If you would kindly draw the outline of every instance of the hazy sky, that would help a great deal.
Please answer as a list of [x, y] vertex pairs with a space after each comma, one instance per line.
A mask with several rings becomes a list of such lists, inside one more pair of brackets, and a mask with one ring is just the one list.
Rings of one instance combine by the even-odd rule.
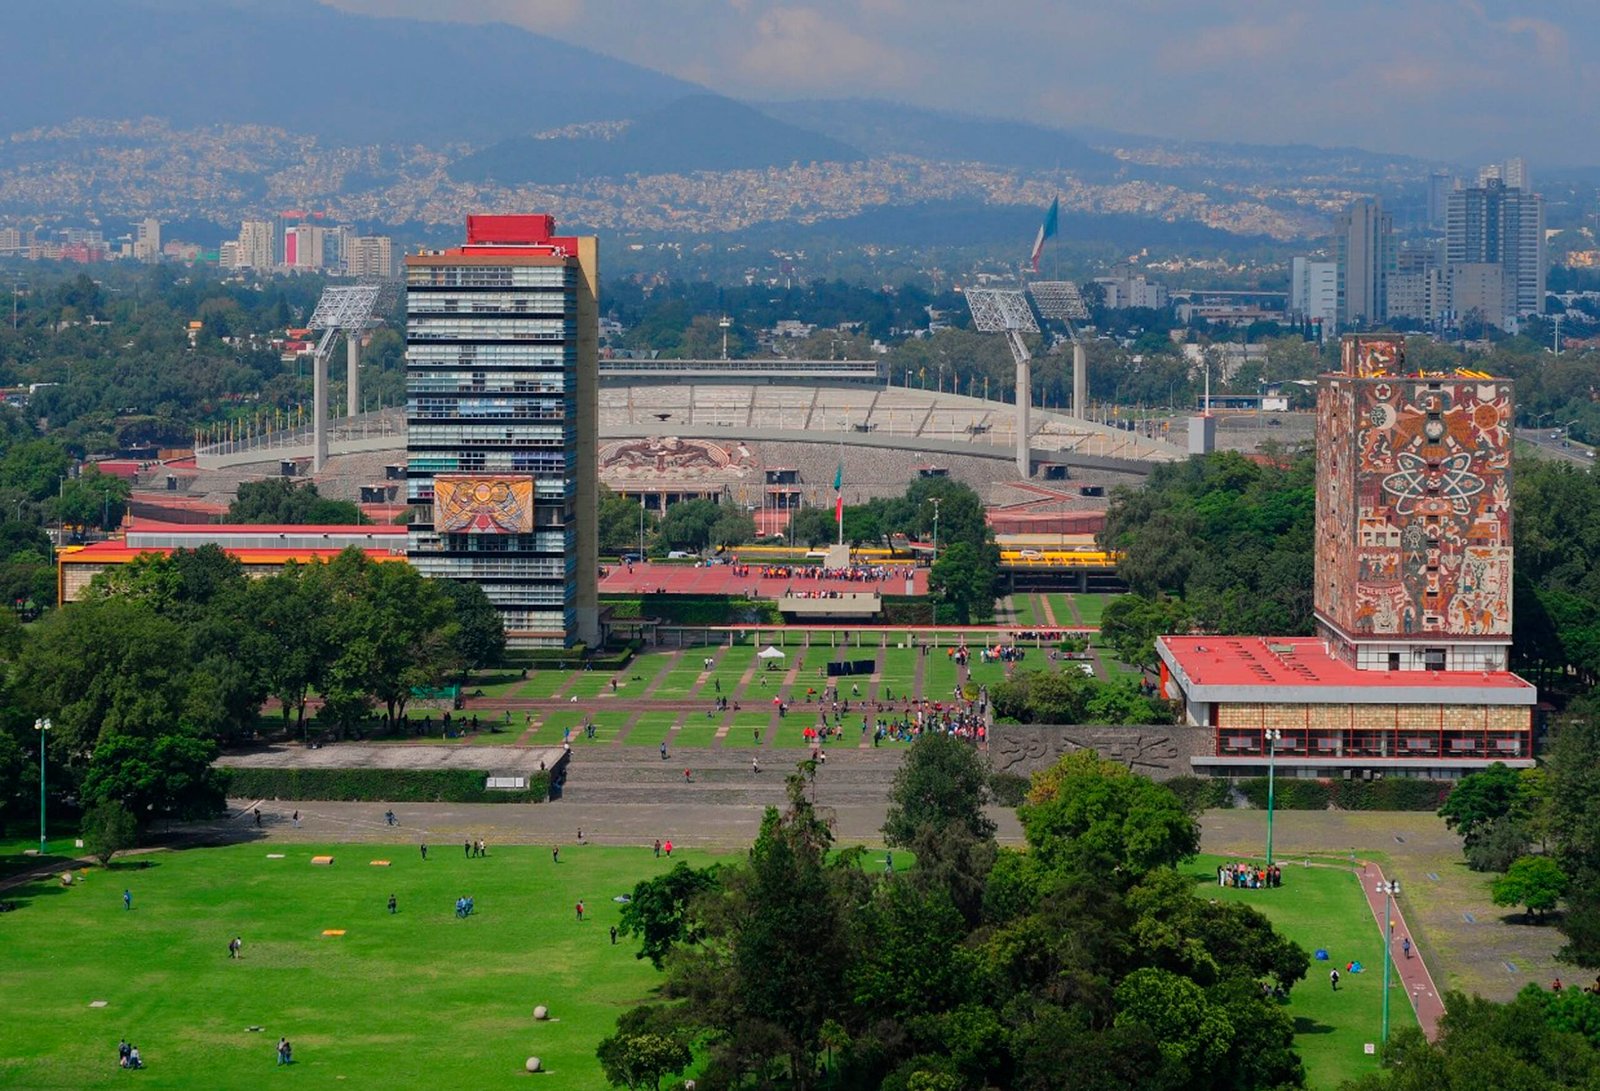
[[1099, 0], [837, 0], [324, 0], [348, 11], [419, 18], [507, 22], [703, 84], [728, 95], [748, 99], [866, 96], [1065, 126], [1090, 125], [1170, 136], [1277, 143], [1345, 144], [1466, 161], [1524, 154], [1533, 166], [1600, 160], [1591, 105], [1600, 89], [1600, 5], [1593, 0]]

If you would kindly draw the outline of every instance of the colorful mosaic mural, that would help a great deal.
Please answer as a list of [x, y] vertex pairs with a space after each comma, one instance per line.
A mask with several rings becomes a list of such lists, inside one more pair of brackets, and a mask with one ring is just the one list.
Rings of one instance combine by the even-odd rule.
[[439, 532], [478, 534], [527, 534], [533, 532], [534, 512], [534, 481], [532, 477], [487, 477], [460, 475], [437, 475], [434, 480], [434, 526]]
[[1510, 483], [1513, 387], [1507, 380], [1450, 376], [1384, 374], [1392, 352], [1351, 353], [1347, 346], [1344, 375], [1324, 376], [1319, 389], [1317, 535], [1315, 606], [1322, 616], [1350, 636], [1510, 637], [1511, 631], [1512, 560]]

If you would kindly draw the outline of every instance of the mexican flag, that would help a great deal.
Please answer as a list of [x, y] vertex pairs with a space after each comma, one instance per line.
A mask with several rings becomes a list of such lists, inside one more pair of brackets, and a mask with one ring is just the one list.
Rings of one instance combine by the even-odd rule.
[[1034, 241], [1030, 257], [1032, 268], [1036, 274], [1039, 270], [1039, 263], [1045, 241], [1057, 235], [1059, 211], [1059, 197], [1055, 197], [1039, 230]]
[[843, 504], [842, 489], [843, 475], [842, 460], [838, 465], [833, 486], [836, 492], [836, 522], [842, 531]]

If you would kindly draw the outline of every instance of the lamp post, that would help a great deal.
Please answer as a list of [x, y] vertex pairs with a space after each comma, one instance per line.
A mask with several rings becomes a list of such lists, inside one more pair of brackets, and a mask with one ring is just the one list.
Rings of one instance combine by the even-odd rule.
[[1269, 778], [1267, 804], [1266, 865], [1270, 869], [1273, 859], [1273, 823], [1275, 796], [1275, 746], [1283, 737], [1280, 729], [1267, 729], [1264, 733], [1264, 739], [1267, 749]]
[[36, 719], [34, 726], [40, 737], [40, 822], [39, 853], [41, 857], [47, 854], [46, 825], [46, 770], [45, 766], [46, 736], [52, 725], [51, 720], [47, 718]]
[[934, 508], [932, 554], [931, 564], [937, 562], [938, 530], [938, 525], [940, 506], [943, 498], [937, 497], [932, 497], [930, 501]]
[[1392, 899], [1401, 893], [1401, 884], [1397, 879], [1379, 882], [1375, 889], [1385, 895], [1385, 906], [1383, 928], [1384, 957], [1382, 1011], [1382, 1041], [1386, 1044], [1389, 1036], [1390, 981], [1392, 936]]
[[645, 559], [645, 493], [641, 488], [640, 499], [639, 545], [639, 560], [642, 564]]

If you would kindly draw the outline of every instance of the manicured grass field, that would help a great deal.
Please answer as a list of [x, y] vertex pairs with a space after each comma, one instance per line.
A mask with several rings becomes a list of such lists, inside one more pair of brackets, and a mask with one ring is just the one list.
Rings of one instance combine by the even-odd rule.
[[[1323, 947], [1329, 952], [1329, 961], [1313, 961], [1306, 979], [1293, 989], [1288, 1009], [1296, 1024], [1296, 1045], [1305, 1062], [1309, 1088], [1332, 1090], [1343, 1081], [1377, 1068], [1376, 1057], [1364, 1054], [1364, 1043], [1380, 1041], [1383, 943], [1356, 876], [1343, 869], [1284, 865], [1282, 887], [1272, 890], [1241, 890], [1217, 887], [1215, 869], [1223, 857], [1203, 857], [1184, 870], [1195, 875], [1197, 895], [1247, 902], [1265, 914], [1280, 933], [1298, 942], [1310, 954]], [[1391, 1031], [1417, 1024], [1404, 988], [1396, 975], [1390, 994]], [[1336, 965], [1342, 974], [1338, 993], [1332, 990], [1327, 972]], [[1361, 961], [1365, 971], [1357, 975], [1344, 972], [1350, 961]]]
[[1017, 624], [1031, 628], [1037, 624], [1034, 602], [1034, 595], [1018, 593], [1011, 596], [1011, 605]]
[[[437, 844], [423, 863], [416, 846], [281, 846], [285, 859], [268, 859], [269, 843], [151, 855], [149, 868], [94, 869], [72, 890], [41, 882], [7, 894], [20, 908], [0, 919], [7, 1015], [0, 1025], [0, 1085], [44, 1091], [122, 1086], [131, 1078], [148, 1088], [250, 1088], [273, 1078], [325, 1087], [490, 1088], [521, 1085], [524, 1058], [538, 1054], [552, 1075], [541, 1087], [591, 1089], [605, 1086], [593, 1050], [623, 1008], [646, 998], [659, 976], [625, 944], [611, 946], [607, 930], [620, 912], [611, 898], [670, 865], [644, 849], [565, 846], [558, 866], [545, 848], [493, 847], [487, 859], [466, 859], [457, 844]], [[147, 1069], [133, 1077], [116, 1066], [116, 1043], [124, 1035], [141, 1049]], [[288, 1072], [274, 1071], [274, 1046], [280, 1034], [292, 1041], [296, 1062]], [[454, 901], [465, 894], [475, 898], [476, 913], [465, 921], [454, 916]], [[227, 958], [226, 942], [235, 934], [244, 938], [242, 961]], [[530, 1013], [537, 1003], [549, 1006], [553, 1020], [537, 1024]], [[333, 867], [310, 865], [319, 851], [334, 854]], [[583, 898], [590, 919], [578, 924], [574, 904]], [[122, 908], [122, 889], [133, 891], [133, 911]], [[392, 917], [384, 906], [396, 893], [400, 912]]]
[[1083, 625], [1096, 626], [1100, 625], [1104, 607], [1118, 596], [1104, 593], [1086, 593], [1084, 594], [1074, 594], [1072, 598]]
[[623, 740], [625, 745], [653, 748], [658, 746], [681, 717], [681, 713], [667, 712], [663, 713], [641, 713]]

